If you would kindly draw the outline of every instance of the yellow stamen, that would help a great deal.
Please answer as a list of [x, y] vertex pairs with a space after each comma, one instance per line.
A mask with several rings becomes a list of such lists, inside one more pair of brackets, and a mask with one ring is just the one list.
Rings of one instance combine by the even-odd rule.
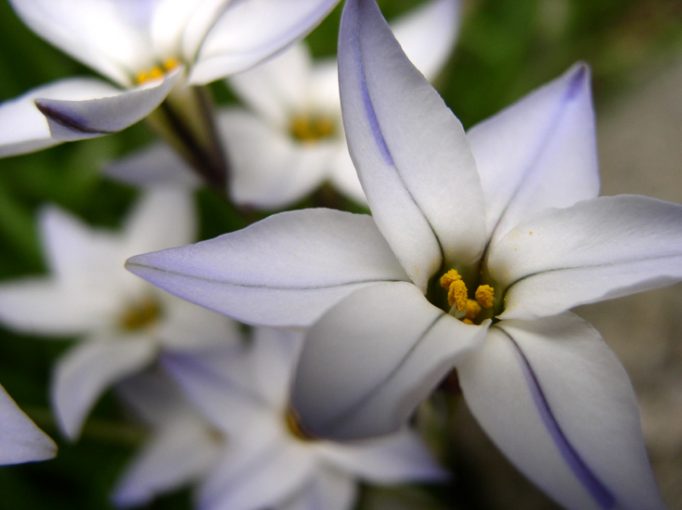
[[305, 432], [305, 430], [301, 427], [300, 422], [298, 415], [294, 409], [290, 408], [285, 412], [285, 423], [288, 430], [292, 436], [300, 440], [305, 441], [309, 441], [314, 439], [312, 436]]
[[473, 325], [474, 323], [471, 319], [465, 318], [460, 321], [468, 325]]
[[336, 128], [334, 121], [330, 117], [323, 115], [313, 115], [308, 114], [304, 115], [298, 115], [293, 117], [290, 122], [289, 129], [292, 137], [302, 142], [315, 142], [325, 138], [329, 138], [334, 135]]
[[148, 296], [146, 298], [126, 309], [119, 319], [119, 326], [125, 331], [131, 332], [143, 329], [151, 325], [158, 320], [161, 315], [161, 308], [157, 300]]
[[494, 304], [494, 289], [491, 285], [483, 284], [476, 289], [475, 296], [476, 301], [480, 304], [482, 308], [487, 309], [492, 308]]
[[477, 301], [469, 299], [468, 298], [467, 303], [465, 317], [471, 321], [475, 320], [481, 312], [481, 307]]
[[171, 71], [179, 66], [180, 64], [179, 60], [173, 57], [169, 57], [163, 61], [163, 67], [166, 72]]
[[466, 312], [468, 299], [468, 290], [464, 281], [460, 279], [452, 282], [448, 289], [448, 304], [460, 312]]
[[462, 279], [458, 271], [454, 269], [449, 269], [446, 273], [442, 275], [439, 281], [440, 286], [445, 289], [449, 289], [450, 285], [454, 282]]

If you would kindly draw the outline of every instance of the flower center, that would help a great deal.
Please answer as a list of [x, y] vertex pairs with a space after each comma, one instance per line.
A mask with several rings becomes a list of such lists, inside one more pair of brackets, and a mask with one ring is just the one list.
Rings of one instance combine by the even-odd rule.
[[284, 418], [285, 423], [288, 431], [293, 437], [301, 441], [307, 442], [315, 440], [313, 436], [307, 433], [301, 426], [300, 421], [298, 415], [295, 410], [289, 407], [286, 412]]
[[162, 78], [169, 72], [177, 68], [180, 64], [179, 60], [173, 57], [171, 57], [166, 59], [160, 64], [139, 72], [135, 75], [135, 82], [140, 85]]
[[337, 129], [335, 120], [329, 116], [321, 114], [305, 114], [301, 115], [296, 115], [291, 118], [289, 125], [289, 134], [296, 140], [303, 143], [312, 143], [333, 137], [336, 133]]
[[483, 320], [491, 317], [495, 303], [495, 290], [491, 285], [483, 284], [477, 286], [472, 299], [466, 284], [457, 270], [451, 268], [439, 278], [439, 286], [446, 290], [450, 314], [468, 324], [478, 324]]
[[129, 332], [139, 331], [148, 327], [158, 321], [162, 314], [162, 310], [159, 301], [150, 295], [146, 297], [130, 306], [127, 307], [119, 317], [119, 325], [122, 330]]

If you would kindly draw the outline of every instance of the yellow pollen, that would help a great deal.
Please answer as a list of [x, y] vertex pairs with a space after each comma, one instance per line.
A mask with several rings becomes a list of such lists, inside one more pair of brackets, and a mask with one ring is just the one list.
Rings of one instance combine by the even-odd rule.
[[483, 284], [476, 289], [475, 296], [476, 301], [482, 308], [487, 309], [492, 308], [494, 304], [494, 289], [491, 285]]
[[477, 318], [481, 311], [481, 307], [477, 301], [469, 299], [468, 298], [467, 302], [465, 315], [466, 319], [472, 321]]
[[468, 300], [468, 291], [465, 282], [461, 279], [452, 282], [448, 289], [448, 304], [460, 312], [466, 312]]
[[450, 285], [454, 282], [462, 279], [458, 271], [454, 269], [449, 269], [446, 273], [442, 275], [439, 281], [441, 287], [445, 289], [449, 289]]
[[460, 321], [468, 325], [473, 325], [474, 323], [471, 319], [465, 318]]
[[163, 62], [163, 67], [166, 72], [171, 71], [176, 68], [180, 65], [180, 63], [177, 58], [171, 57], [166, 59]]
[[315, 142], [324, 139], [329, 138], [334, 135], [336, 129], [334, 121], [329, 116], [322, 115], [305, 114], [307, 115], [297, 115], [292, 118], [290, 122], [289, 129], [291, 136], [297, 140], [303, 142]]

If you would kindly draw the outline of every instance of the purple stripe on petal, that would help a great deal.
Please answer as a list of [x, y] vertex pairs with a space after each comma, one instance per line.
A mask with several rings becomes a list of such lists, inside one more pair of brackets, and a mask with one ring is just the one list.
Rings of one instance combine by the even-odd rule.
[[[377, 116], [372, 103], [367, 84], [367, 80], [362, 57], [362, 50], [359, 38], [356, 31], [352, 31], [352, 35], [349, 38], [354, 57], [354, 60], [357, 64], [359, 86], [362, 96], [363, 104], [368, 122], [375, 141], [383, 158], [388, 165], [395, 166], [394, 161], [382, 133]], [[347, 6], [344, 12], [344, 18], [354, 16], [357, 18], [362, 15], [358, 12], [357, 2], [348, 2]], [[357, 20], [354, 25], [358, 24], [359, 20]], [[339, 43], [339, 47], [343, 46]]]
[[509, 337], [519, 356], [527, 383], [541, 419], [559, 451], [571, 470], [600, 507], [606, 510], [615, 508], [617, 503], [615, 497], [590, 468], [579, 454], [566, 436], [552, 411], [535, 372], [520, 347], [513, 339]]
[[37, 109], [44, 115], [58, 124], [70, 130], [86, 134], [102, 135], [111, 134], [114, 132], [89, 127], [85, 121], [57, 108], [47, 104], [38, 99], [34, 101]]

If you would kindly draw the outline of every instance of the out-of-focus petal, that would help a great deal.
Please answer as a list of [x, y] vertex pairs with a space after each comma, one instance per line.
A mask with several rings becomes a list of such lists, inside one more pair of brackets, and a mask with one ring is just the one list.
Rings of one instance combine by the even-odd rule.
[[566, 508], [600, 508], [656, 509], [662, 506], [645, 452], [635, 396], [623, 367], [593, 328], [572, 313], [531, 322], [503, 321], [492, 329], [483, 347], [457, 366], [465, 398], [475, 417], [497, 445], [522, 472]]
[[488, 326], [468, 326], [429, 303], [414, 285], [402, 282], [378, 284], [355, 292], [331, 309], [309, 330], [296, 373], [291, 404], [299, 415], [302, 429], [314, 436], [333, 439], [359, 439], [395, 432], [400, 429], [414, 409], [433, 389], [453, 366], [456, 358], [479, 342]]
[[442, 468], [438, 466], [422, 441], [413, 431], [406, 429], [398, 433], [366, 441], [353, 443], [323, 443], [319, 448], [321, 455], [332, 464], [353, 475], [373, 483], [384, 484], [399, 483], [409, 481], [437, 481], [444, 480], [448, 475]]
[[272, 508], [285, 499], [294, 495], [314, 472], [316, 466], [315, 457], [302, 445], [295, 441], [278, 443], [257, 455], [245, 460], [234, 470], [214, 470], [200, 501], [200, 507], [206, 510], [251, 510], [257, 508]]
[[279, 510], [348, 510], [352, 508], [357, 495], [357, 485], [355, 480], [346, 473], [331, 467], [319, 467], [311, 478], [301, 489], [297, 491], [294, 497], [278, 505]]
[[38, 97], [35, 101], [36, 106], [48, 120], [50, 135], [55, 139], [61, 141], [71, 141], [96, 137], [120, 131], [140, 121], [158, 107], [166, 97], [181, 74], [182, 70], [178, 68], [163, 79], [133, 89], [113, 91], [109, 94], [94, 98], [86, 98], [70, 100], [51, 99]]
[[187, 164], [167, 145], [163, 143], [156, 143], [108, 164], [103, 169], [103, 173], [112, 179], [132, 185], [147, 188], [163, 186], [167, 186], [188, 189], [195, 189], [200, 185], [201, 181]]
[[92, 339], [84, 341], [72, 349], [56, 363], [51, 390], [52, 402], [60, 429], [69, 439], [75, 439], [79, 435], [83, 421], [97, 399], [110, 385], [139, 370], [153, 359], [156, 353], [156, 346], [146, 338], [132, 337], [113, 340]]
[[62, 142], [52, 136], [47, 119], [36, 107], [34, 100], [38, 98], [77, 101], [109, 96], [119, 94], [120, 90], [101, 80], [86, 78], [71, 78], [58, 81], [32, 89], [20, 97], [3, 102], [0, 106], [0, 156], [9, 156], [28, 153], [52, 146]]
[[0, 465], [16, 464], [50, 459], [56, 455], [57, 445], [33, 423], [19, 408], [1, 385], [0, 387]]
[[577, 64], [562, 76], [532, 93], [520, 101], [471, 129], [468, 136], [475, 157], [486, 199], [488, 231], [497, 238], [528, 216], [548, 208], [569, 206], [581, 200], [598, 196], [599, 181], [594, 118], [590, 89], [589, 68], [584, 64]]
[[337, 153], [332, 163], [332, 170], [329, 178], [334, 187], [342, 193], [356, 202], [364, 205], [368, 204], [354, 165], [346, 147], [344, 146]]
[[208, 428], [193, 416], [185, 416], [169, 423], [153, 437], [135, 457], [118, 483], [112, 498], [115, 504], [120, 507], [129, 507], [147, 504], [156, 496], [165, 492], [179, 488], [193, 482], [206, 473], [217, 460], [221, 445], [212, 437]]
[[279, 0], [262, 0], [258, 2], [232, 2], [206, 38], [199, 51], [198, 58], [190, 74], [190, 81], [195, 84], [203, 84], [247, 69], [275, 54], [312, 30], [336, 4], [339, 0], [290, 0], [286, 2]]
[[207, 35], [219, 19], [221, 14], [231, 4], [230, 0], [196, 0], [189, 2], [185, 0], [155, 0], [155, 5], [150, 27], [151, 38], [160, 56], [181, 58], [188, 62], [193, 62], [200, 47]]
[[245, 111], [235, 109], [222, 112], [219, 119], [221, 130], [224, 136], [231, 165], [231, 191], [233, 200], [238, 204], [265, 209], [277, 209], [299, 200], [319, 186], [325, 179], [331, 168], [331, 159], [338, 151], [338, 144], [333, 142], [306, 144], [296, 143], [275, 127], [267, 124], [256, 116]]
[[682, 278], [682, 206], [641, 196], [616, 196], [583, 201], [570, 208], [546, 212], [516, 227], [491, 248], [488, 266], [493, 278], [507, 288], [503, 318], [529, 318], [553, 315], [579, 305], [626, 295], [675, 283]]
[[414, 66], [408, 61], [373, 1], [353, 0], [346, 3], [339, 38], [339, 68], [341, 99], [345, 130], [351, 154], [355, 163], [375, 221], [414, 282], [424, 291], [430, 276], [443, 265], [473, 264], [482, 251], [485, 240], [483, 195], [475, 165], [462, 126], [437, 93]]
[[311, 58], [307, 47], [302, 43], [296, 43], [280, 54], [259, 65], [252, 69], [236, 74], [229, 79], [229, 83], [234, 90], [247, 105], [265, 119], [281, 128], [286, 126], [291, 113], [305, 111], [309, 97]]
[[192, 194], [185, 189], [164, 188], [149, 189], [136, 204], [127, 219], [125, 227], [126, 251], [131, 254], [139, 253], [182, 245], [190, 242], [195, 239], [197, 224]]
[[174, 294], [247, 323], [277, 326], [304, 326], [313, 322], [326, 310], [354, 290], [386, 280], [392, 281], [405, 280], [406, 276], [370, 217], [323, 209], [311, 209], [303, 211], [292, 211], [271, 216], [242, 230], [189, 246], [133, 257], [128, 262], [128, 268], [137, 275]]
[[391, 27], [396, 38], [409, 59], [424, 75], [428, 80], [433, 80], [441, 70], [451, 52], [458, 33], [460, 4], [460, 0], [431, 0], [391, 23]]
[[149, 50], [150, 42], [147, 34], [151, 12], [155, 2], [136, 0], [11, 0], [12, 6], [25, 23], [38, 35], [79, 61], [122, 85], [130, 85], [135, 73], [154, 64], [154, 54]]

